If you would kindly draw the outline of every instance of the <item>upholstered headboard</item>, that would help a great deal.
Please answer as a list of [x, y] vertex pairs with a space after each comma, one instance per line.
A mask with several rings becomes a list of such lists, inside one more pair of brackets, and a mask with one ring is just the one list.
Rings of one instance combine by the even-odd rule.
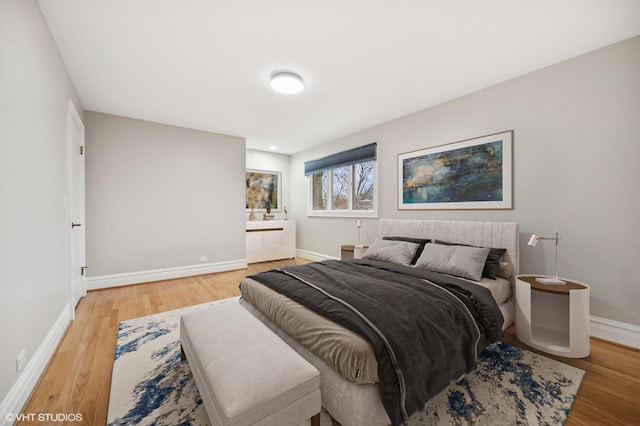
[[513, 264], [514, 276], [519, 272], [519, 228], [517, 223], [513, 222], [452, 221], [434, 220], [385, 219], [379, 219], [378, 237], [391, 236], [398, 236], [437, 239], [456, 243], [495, 248], [505, 248], [507, 251], [502, 259]]

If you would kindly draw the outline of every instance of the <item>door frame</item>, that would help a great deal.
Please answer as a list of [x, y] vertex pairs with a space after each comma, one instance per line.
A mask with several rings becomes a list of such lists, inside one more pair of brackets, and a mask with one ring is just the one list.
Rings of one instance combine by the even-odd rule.
[[[85, 141], [85, 128], [81, 118], [72, 100], [68, 98], [67, 129], [67, 196], [64, 203], [68, 213], [68, 219], [67, 223], [69, 235], [68, 251], [69, 255], [69, 298], [71, 318], [75, 319], [75, 308], [82, 297], [86, 296], [86, 274], [75, 280], [75, 265], [85, 265], [85, 252], [86, 248], [85, 235], [85, 196], [84, 192], [85, 184], [84, 163]], [[80, 212], [79, 217], [75, 210], [76, 202], [80, 203], [79, 208]], [[78, 229], [71, 226], [74, 222], [82, 224]], [[80, 240], [80, 246], [76, 247], [78, 236]], [[82, 162], [82, 167], [78, 167], [78, 161]], [[79, 188], [82, 192], [77, 194]]]

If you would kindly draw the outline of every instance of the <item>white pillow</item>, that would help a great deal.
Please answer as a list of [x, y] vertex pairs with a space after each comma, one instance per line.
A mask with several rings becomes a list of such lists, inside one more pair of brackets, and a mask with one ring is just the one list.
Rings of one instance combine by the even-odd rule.
[[483, 248], [452, 245], [430, 244], [426, 244], [422, 254], [416, 263], [416, 267], [466, 278], [476, 281], [480, 281], [486, 260], [491, 248]]
[[418, 244], [402, 241], [375, 239], [361, 258], [388, 262], [404, 265], [410, 265], [420, 245]]

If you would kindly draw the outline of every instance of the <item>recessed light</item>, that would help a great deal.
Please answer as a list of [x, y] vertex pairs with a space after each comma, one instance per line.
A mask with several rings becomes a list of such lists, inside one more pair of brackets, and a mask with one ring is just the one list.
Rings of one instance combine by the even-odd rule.
[[286, 71], [281, 72], [277, 72], [271, 76], [271, 87], [277, 92], [284, 94], [296, 94], [301, 92], [304, 88], [304, 84], [302, 78], [298, 75], [292, 72]]
[[277, 146], [272, 146], [274, 145], [268, 147], [270, 148], [268, 149], [272, 150], [276, 150], [278, 149]]

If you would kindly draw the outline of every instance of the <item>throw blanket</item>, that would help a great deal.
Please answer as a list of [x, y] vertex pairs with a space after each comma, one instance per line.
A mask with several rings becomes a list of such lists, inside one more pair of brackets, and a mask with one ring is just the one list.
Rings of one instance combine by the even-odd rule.
[[407, 420], [410, 415], [422, 408], [427, 401], [448, 386], [451, 380], [457, 379], [476, 368], [477, 355], [490, 343], [501, 337], [503, 317], [488, 289], [452, 277], [424, 270], [369, 260], [358, 260], [350, 262], [327, 261], [289, 267], [261, 273], [250, 277], [346, 327], [360, 334], [371, 342], [378, 362], [379, 387], [383, 405], [394, 425]]

